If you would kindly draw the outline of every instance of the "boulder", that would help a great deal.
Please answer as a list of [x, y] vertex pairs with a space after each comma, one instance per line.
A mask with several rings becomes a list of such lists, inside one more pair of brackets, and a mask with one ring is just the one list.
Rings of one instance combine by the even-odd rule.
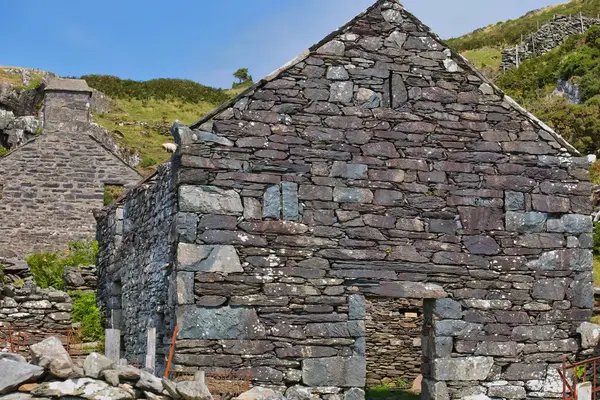
[[31, 363], [49, 370], [50, 374], [58, 378], [69, 378], [73, 372], [73, 363], [71, 358], [59, 339], [55, 337], [50, 337], [40, 342], [30, 346], [32, 356]]
[[237, 400], [285, 400], [285, 397], [281, 394], [271, 389], [261, 387], [257, 386], [248, 391], [243, 393], [237, 397]]
[[176, 384], [177, 391], [183, 399], [188, 400], [212, 400], [213, 398], [211, 394], [205, 384], [199, 381], [184, 381]]
[[95, 352], [91, 352], [86, 358], [84, 362], [84, 372], [86, 376], [96, 379], [100, 377], [100, 373], [106, 370], [115, 368], [115, 363], [111, 359]]
[[116, 369], [117, 373], [118, 371], [118, 376], [120, 380], [126, 380], [135, 381], [139, 380], [141, 373], [139, 369], [132, 366], [126, 365], [128, 366], [117, 366]]
[[120, 383], [119, 378], [119, 374], [117, 370], [109, 369], [111, 370], [104, 370], [101, 375], [102, 375], [104, 380], [111, 385], [117, 387]]
[[587, 349], [596, 347], [600, 339], [600, 326], [592, 323], [587, 322], [583, 322], [577, 329], [577, 333], [581, 334], [581, 343], [583, 348]]
[[142, 370], [140, 372], [140, 378], [135, 385], [136, 388], [146, 391], [150, 391], [159, 394], [163, 392], [163, 385], [161, 379], [146, 371]]
[[22, 356], [18, 354], [10, 353], [4, 353], [0, 352], [0, 361], [5, 360], [14, 361], [16, 362], [27, 363], [26, 359]]
[[7, 393], [17, 388], [22, 384], [29, 381], [35, 380], [43, 375], [45, 371], [44, 368], [25, 363], [5, 359], [0, 361], [0, 394]]
[[163, 387], [168, 394], [174, 399], [177, 400], [181, 399], [181, 396], [177, 391], [176, 383], [166, 378], [163, 378], [162, 381]]

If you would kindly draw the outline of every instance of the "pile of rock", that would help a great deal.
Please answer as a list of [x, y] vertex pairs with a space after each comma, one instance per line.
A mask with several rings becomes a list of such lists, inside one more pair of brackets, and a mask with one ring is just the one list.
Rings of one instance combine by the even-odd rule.
[[19, 400], [42, 398], [71, 398], [95, 400], [105, 399], [126, 400], [142, 398], [156, 399], [213, 400], [207, 387], [201, 381], [188, 381], [176, 383], [166, 379], [161, 379], [147, 371], [128, 366], [117, 365], [110, 359], [97, 353], [91, 353], [85, 360], [82, 368], [76, 365], [63, 347], [59, 339], [52, 337], [31, 346], [31, 364], [27, 362], [22, 356], [9, 353], [0, 353], [0, 394], [2, 399]]

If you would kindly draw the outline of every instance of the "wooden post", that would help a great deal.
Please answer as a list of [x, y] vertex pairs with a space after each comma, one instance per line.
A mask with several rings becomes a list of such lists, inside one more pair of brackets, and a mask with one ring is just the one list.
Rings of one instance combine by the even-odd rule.
[[519, 56], [519, 47], [517, 44], [516, 49], [516, 68], [518, 69], [520, 65]]
[[585, 29], [582, 13], [580, 10], [580, 14], [581, 30], [582, 35], [585, 31]]
[[153, 328], [148, 328], [147, 337], [147, 350], [145, 364], [146, 368], [150, 369], [153, 373], [155, 372], [156, 356], [156, 328], [152, 327]]
[[105, 329], [105, 355], [116, 363], [118, 363], [120, 359], [120, 353], [121, 331], [118, 329]]
[[194, 380], [202, 383], [203, 385], [205, 382], [205, 372], [203, 371], [197, 371], [194, 376]]

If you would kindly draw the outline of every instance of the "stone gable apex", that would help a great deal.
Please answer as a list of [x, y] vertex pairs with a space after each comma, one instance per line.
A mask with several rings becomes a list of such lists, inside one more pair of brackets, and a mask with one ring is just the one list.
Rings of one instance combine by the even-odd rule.
[[[270, 83], [284, 76], [286, 72], [311, 56], [316, 55], [320, 52], [335, 52], [336, 40], [360, 24], [363, 19], [374, 13], [381, 13], [384, 23], [397, 26], [398, 40], [403, 40], [404, 28], [403, 24], [414, 24], [423, 35], [420, 39], [422, 52], [430, 51], [428, 45], [443, 51], [447, 58], [443, 61], [447, 72], [458, 73], [476, 76], [482, 83], [480, 90], [485, 93], [495, 95], [502, 99], [502, 105], [517, 112], [525, 117], [531, 124], [542, 132], [537, 134], [539, 139], [554, 141], [562, 150], [576, 156], [581, 154], [559, 134], [520, 105], [506, 94], [472, 65], [465, 57], [452, 50], [442, 39], [410, 12], [397, 0], [378, 0], [366, 10], [338, 29], [333, 32], [298, 56], [253, 85], [228, 102], [217, 108], [194, 123], [190, 125], [190, 129], [212, 130], [210, 122], [214, 119], [222, 118], [246, 98], [251, 98], [256, 92]], [[396, 40], [391, 37], [386, 37], [382, 40]], [[413, 47], [419, 47], [419, 43], [413, 43]]]

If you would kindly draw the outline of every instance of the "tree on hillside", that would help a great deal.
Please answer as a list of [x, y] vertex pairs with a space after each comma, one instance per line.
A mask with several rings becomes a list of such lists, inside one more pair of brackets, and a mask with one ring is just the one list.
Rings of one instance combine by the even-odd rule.
[[234, 88], [248, 83], [252, 83], [253, 81], [252, 77], [253, 76], [249, 75], [249, 72], [248, 68], [240, 68], [232, 75], [240, 81], [238, 82], [234, 82], [232, 86]]

